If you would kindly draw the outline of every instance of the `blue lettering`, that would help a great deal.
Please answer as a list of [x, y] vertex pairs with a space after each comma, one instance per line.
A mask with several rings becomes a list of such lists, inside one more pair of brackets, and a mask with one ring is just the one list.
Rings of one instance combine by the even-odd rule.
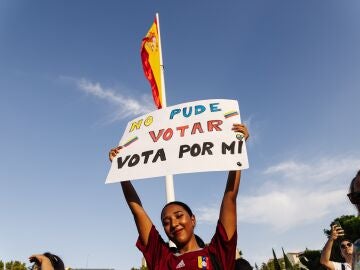
[[179, 109], [173, 109], [170, 114], [170, 119], [173, 119], [175, 115], [181, 112], [181, 110]]
[[211, 103], [210, 106], [210, 111], [212, 112], [221, 111], [221, 109], [216, 106], [220, 104], [218, 103]]
[[197, 115], [205, 111], [206, 110], [205, 106], [201, 105], [196, 105], [195, 108], [195, 115]]

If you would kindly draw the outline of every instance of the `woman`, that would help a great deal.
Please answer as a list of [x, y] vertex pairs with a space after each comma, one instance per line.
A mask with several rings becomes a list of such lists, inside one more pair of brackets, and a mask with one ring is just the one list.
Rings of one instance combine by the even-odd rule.
[[65, 267], [63, 262], [60, 257], [57, 256], [57, 255], [47, 252], [43, 254], [35, 254], [30, 256], [29, 259], [30, 262], [34, 263], [32, 269], [37, 270], [35, 269], [46, 270], [65, 270]]
[[[321, 254], [320, 263], [330, 270], [351, 270], [353, 251], [353, 245], [351, 241], [346, 238], [340, 238], [344, 236], [344, 231], [338, 224], [333, 224], [331, 227], [331, 232], [329, 238], [326, 243], [323, 249]], [[338, 239], [341, 239], [340, 243], [340, 247], [341, 255], [345, 261], [344, 263], [336, 262], [330, 260], [331, 253], [334, 241]]]
[[[165, 233], [170, 240], [176, 244], [177, 250], [175, 253], [171, 250], [161, 237], [144, 209], [138, 196], [132, 184], [128, 181], [121, 182], [122, 187], [125, 198], [134, 217], [139, 235], [137, 246], [144, 255], [148, 265], [149, 270], [192, 269], [222, 269], [230, 270], [234, 269], [235, 261], [235, 255], [237, 240], [237, 228], [236, 202], [240, 181], [241, 171], [230, 171], [228, 177], [226, 186], [221, 205], [219, 218], [215, 234], [212, 239], [209, 245], [202, 248], [198, 244], [194, 231], [196, 223], [196, 219], [191, 210], [186, 204], [177, 201], [168, 203], [163, 209], [161, 213], [161, 219]], [[245, 141], [249, 136], [246, 126], [242, 124], [234, 124], [232, 130], [244, 134]], [[109, 156], [110, 162], [120, 152], [121, 146], [113, 149], [109, 152]]]

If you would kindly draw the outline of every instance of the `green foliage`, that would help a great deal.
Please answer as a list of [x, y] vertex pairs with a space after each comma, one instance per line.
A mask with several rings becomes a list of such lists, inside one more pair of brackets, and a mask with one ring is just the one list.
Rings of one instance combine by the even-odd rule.
[[360, 238], [360, 217], [358, 217], [351, 215], [344, 215], [342, 216], [337, 218], [332, 221], [328, 229], [324, 229], [324, 232], [329, 238], [330, 234], [330, 226], [336, 222], [339, 222], [345, 233], [344, 237], [337, 239], [334, 243], [331, 254], [330, 259], [330, 260], [343, 262], [344, 260], [341, 255], [339, 246], [341, 241], [345, 238], [353, 242], [358, 239]]
[[262, 263], [261, 268], [259, 269], [264, 270], [270, 270], [267, 264], [266, 263]]
[[[285, 253], [283, 248], [282, 247], [283, 257], [283, 258], [278, 259], [276, 256], [274, 249], [272, 249], [274, 259], [268, 261], [270, 262], [267, 263], [262, 263], [260, 270], [301, 270], [301, 268], [299, 264], [292, 264], [290, 260]], [[259, 270], [259, 267], [258, 269], [256, 263], [255, 265], [255, 269]]]
[[288, 270], [295, 270], [295, 269], [291, 263], [289, 259], [286, 255], [283, 248], [282, 247], [283, 256], [285, 264], [285, 269]]
[[18, 261], [9, 261], [11, 262], [6, 262], [5, 265], [5, 270], [27, 270], [27, 268], [25, 264], [26, 263], [22, 263]]
[[341, 226], [344, 230], [345, 234], [344, 238], [351, 240], [353, 242], [358, 239], [360, 238], [360, 217], [355, 216], [351, 215], [344, 215], [342, 216], [337, 218], [332, 221], [328, 229], [324, 229], [324, 233], [328, 236], [330, 236], [330, 226], [336, 222], [336, 221], [340, 223]]
[[274, 249], [272, 249], [274, 259], [273, 264], [274, 262], [274, 269], [277, 270], [281, 270], [280, 262], [279, 261], [276, 256]]
[[4, 270], [4, 264], [2, 260], [0, 260], [0, 270]]
[[[310, 250], [306, 249], [300, 256], [299, 258], [301, 263], [308, 269], [313, 270], [326, 270], [326, 268], [320, 264], [320, 260], [321, 252], [320, 250]], [[306, 268], [302, 268], [300, 269], [304, 269]]]

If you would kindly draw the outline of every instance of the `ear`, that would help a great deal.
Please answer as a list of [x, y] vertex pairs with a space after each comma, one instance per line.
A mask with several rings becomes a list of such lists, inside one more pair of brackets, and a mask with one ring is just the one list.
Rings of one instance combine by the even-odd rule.
[[194, 215], [192, 215], [191, 218], [191, 220], [193, 228], [195, 228], [196, 224], [196, 219]]

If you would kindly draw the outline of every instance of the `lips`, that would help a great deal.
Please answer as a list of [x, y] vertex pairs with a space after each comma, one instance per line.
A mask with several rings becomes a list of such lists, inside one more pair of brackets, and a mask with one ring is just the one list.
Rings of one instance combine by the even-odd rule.
[[182, 227], [181, 229], [177, 229], [172, 232], [172, 234], [175, 236], [179, 236], [177, 235], [181, 234], [182, 230], [183, 231]]

